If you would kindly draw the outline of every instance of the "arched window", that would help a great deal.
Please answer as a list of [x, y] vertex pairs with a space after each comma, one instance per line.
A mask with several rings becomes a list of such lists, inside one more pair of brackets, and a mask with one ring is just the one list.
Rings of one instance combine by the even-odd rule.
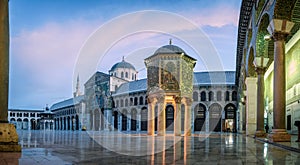
[[214, 101], [214, 94], [211, 90], [209, 93], [209, 101]]
[[117, 77], [117, 72], [114, 72], [114, 76]]
[[140, 95], [139, 101], [139, 105], [143, 105], [144, 100], [142, 95], [141, 97]]
[[218, 91], [217, 94], [217, 101], [221, 101], [222, 100], [222, 96], [221, 93], [222, 95], [221, 91]]
[[134, 73], [132, 73], [132, 80], [134, 80]]
[[193, 92], [193, 101], [198, 101], [198, 92]]
[[134, 105], [138, 105], [138, 98], [136, 96], [134, 99]]
[[125, 75], [126, 78], [128, 78], [128, 72], [126, 72]]
[[124, 74], [125, 73], [121, 72], [121, 78], [124, 78]]
[[125, 107], [129, 106], [128, 105], [128, 99], [125, 99]]
[[232, 101], [237, 101], [237, 93], [238, 92], [234, 91], [232, 93]]
[[133, 106], [133, 98], [130, 98], [130, 106]]
[[229, 101], [229, 91], [226, 91], [225, 94], [225, 101]]
[[120, 101], [121, 107], [124, 107], [124, 102], [122, 98]]
[[201, 95], [200, 98], [201, 96], [201, 101], [206, 101], [206, 92], [204, 91], [202, 91], [200, 95]]
[[148, 99], [147, 101], [148, 97], [146, 95], [145, 100], [145, 105], [149, 104], [148, 103]]

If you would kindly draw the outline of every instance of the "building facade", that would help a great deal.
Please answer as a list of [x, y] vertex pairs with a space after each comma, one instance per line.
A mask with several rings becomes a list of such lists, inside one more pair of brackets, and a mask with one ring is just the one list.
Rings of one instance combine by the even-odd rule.
[[[161, 135], [171, 132], [178, 134], [189, 134], [195, 132], [218, 132], [227, 131], [236, 132], [239, 128], [239, 113], [237, 109], [237, 92], [235, 84], [235, 71], [205, 72], [194, 72], [193, 69], [196, 61], [177, 46], [169, 44], [161, 47], [148, 58], [144, 60], [147, 68], [147, 79], [138, 79], [138, 73], [133, 65], [127, 62], [123, 58], [121, 62], [114, 64], [108, 73], [96, 72], [88, 81], [84, 83], [84, 95], [78, 96], [55, 104], [50, 108], [55, 117], [55, 129], [62, 130], [72, 130], [72, 126], [75, 122], [75, 130], [84, 128], [88, 130], [98, 131], [105, 130], [109, 131], [144, 132], [153, 135], [155, 132]], [[161, 103], [157, 101], [163, 99]]]
[[243, 0], [240, 12], [236, 66], [236, 83], [238, 87], [238, 99], [239, 101], [238, 108], [240, 112], [241, 127], [248, 135], [261, 136], [265, 136], [264, 126], [267, 125], [273, 130], [268, 135], [269, 141], [290, 141], [290, 133], [295, 133], [297, 129], [294, 125], [295, 121], [300, 120], [299, 91], [299, 85], [300, 80], [298, 70], [299, 65], [300, 47], [299, 37], [300, 33], [299, 29], [300, 25], [300, 0], [261, 0], [257, 1], [251, 0]]

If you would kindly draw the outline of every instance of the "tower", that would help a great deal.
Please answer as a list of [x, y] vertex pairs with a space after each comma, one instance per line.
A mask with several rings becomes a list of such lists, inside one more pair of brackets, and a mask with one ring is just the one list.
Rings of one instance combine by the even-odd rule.
[[79, 75], [78, 73], [76, 85], [76, 89], [74, 93], [73, 94], [74, 97], [77, 97], [81, 95], [80, 88], [80, 84]]

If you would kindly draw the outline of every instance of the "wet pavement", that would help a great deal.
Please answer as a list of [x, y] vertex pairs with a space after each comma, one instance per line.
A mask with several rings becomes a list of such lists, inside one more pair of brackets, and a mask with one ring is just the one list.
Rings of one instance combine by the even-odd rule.
[[[128, 134], [117, 132], [92, 132], [70, 131], [18, 131], [19, 139], [22, 149], [22, 153], [0, 153], [0, 164], [18, 164], [31, 165], [40, 164], [44, 165], [77, 164], [143, 164], [216, 164], [300, 164], [300, 153], [296, 152], [271, 144], [266, 143], [262, 140], [256, 140], [241, 134], [233, 134], [229, 133], [219, 134], [195, 134], [190, 137], [175, 137], [170, 134], [164, 137], [160, 136], [151, 137], [144, 134]], [[299, 145], [293, 142], [289, 145]], [[15, 157], [17, 161], [12, 161]]]

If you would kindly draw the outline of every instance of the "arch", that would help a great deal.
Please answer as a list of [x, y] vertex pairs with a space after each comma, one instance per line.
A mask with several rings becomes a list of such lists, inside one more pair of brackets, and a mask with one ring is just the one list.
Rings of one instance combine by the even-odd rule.
[[215, 92], [211, 91], [209, 93], [209, 101], [214, 101], [214, 93]]
[[122, 98], [120, 101], [120, 107], [124, 107], [124, 102]]
[[255, 55], [259, 57], [267, 57], [268, 55], [268, 42], [265, 38], [265, 36], [269, 35], [269, 32], [267, 30], [268, 26], [270, 23], [270, 19], [268, 14], [264, 14], [259, 21], [258, 30], [256, 37], [256, 43], [255, 48], [256, 46], [256, 51]]
[[22, 119], [18, 118], [17, 121], [17, 129], [22, 129]]
[[238, 92], [234, 91], [232, 93], [232, 101], [237, 101], [237, 93]]
[[134, 80], [134, 73], [132, 73], [132, 80]]
[[193, 94], [193, 101], [198, 101], [198, 92], [194, 91]]
[[137, 120], [136, 122], [137, 117], [137, 113], [136, 109], [132, 109], [131, 112], [131, 131], [136, 131], [137, 127], [136, 126]]
[[125, 78], [128, 78], [128, 72], [125, 72]]
[[23, 119], [23, 128], [24, 130], [28, 130], [29, 125], [29, 121], [28, 118], [24, 118], [26, 119]]
[[10, 121], [10, 123], [15, 125], [16, 128], [16, 123], [17, 125], [15, 118], [11, 118]]
[[249, 58], [247, 58], [246, 71], [246, 75], [249, 77], [254, 77], [256, 73], [255, 72], [255, 68], [253, 63], [254, 59], [254, 51], [252, 46], [250, 49], [250, 51], [247, 57]]
[[222, 113], [222, 109], [221, 105], [217, 103], [212, 103], [214, 104], [210, 105], [209, 110], [209, 131], [220, 132], [221, 130], [221, 121]]
[[69, 115], [67, 118], [67, 130], [70, 130], [71, 129], [71, 125], [70, 124], [72, 123], [71, 118]]
[[135, 106], [138, 105], [138, 98], [136, 97], [134, 97], [134, 104]]
[[130, 98], [130, 106], [134, 106], [133, 105], [134, 101], [133, 103], [133, 98]]
[[202, 91], [200, 95], [201, 99], [201, 101], [206, 101], [206, 92], [204, 91]]
[[126, 97], [125, 102], [125, 107], [128, 107], [128, 99]]
[[223, 128], [227, 131], [237, 132], [236, 131], [236, 111], [237, 109], [235, 105], [231, 103], [227, 104], [224, 108], [225, 114], [225, 125], [224, 123], [225, 128]]
[[121, 74], [121, 78], [124, 78], [124, 72], [122, 70]]
[[141, 110], [141, 131], [146, 131], [147, 129], [148, 116], [148, 112], [146, 107], [143, 107]]
[[166, 130], [169, 131], [173, 131], [174, 129], [174, 109], [173, 105], [167, 105], [165, 110], [166, 112]]
[[114, 111], [113, 115], [114, 117], [114, 129], [118, 130], [118, 119], [119, 115], [118, 111]]
[[217, 91], [217, 101], [221, 101], [222, 99], [222, 92], [221, 91]]
[[127, 130], [127, 111], [125, 108], [122, 112], [122, 129], [120, 130], [125, 131]]
[[206, 106], [204, 104], [200, 103], [196, 105], [194, 109], [194, 117], [195, 115], [194, 120], [195, 118], [194, 123], [194, 131], [205, 131], [205, 127], [206, 111]]
[[225, 101], [230, 101], [230, 95], [229, 91], [226, 91], [225, 94]]
[[140, 96], [139, 101], [139, 105], [143, 105], [144, 104], [144, 100], [143, 96]]

